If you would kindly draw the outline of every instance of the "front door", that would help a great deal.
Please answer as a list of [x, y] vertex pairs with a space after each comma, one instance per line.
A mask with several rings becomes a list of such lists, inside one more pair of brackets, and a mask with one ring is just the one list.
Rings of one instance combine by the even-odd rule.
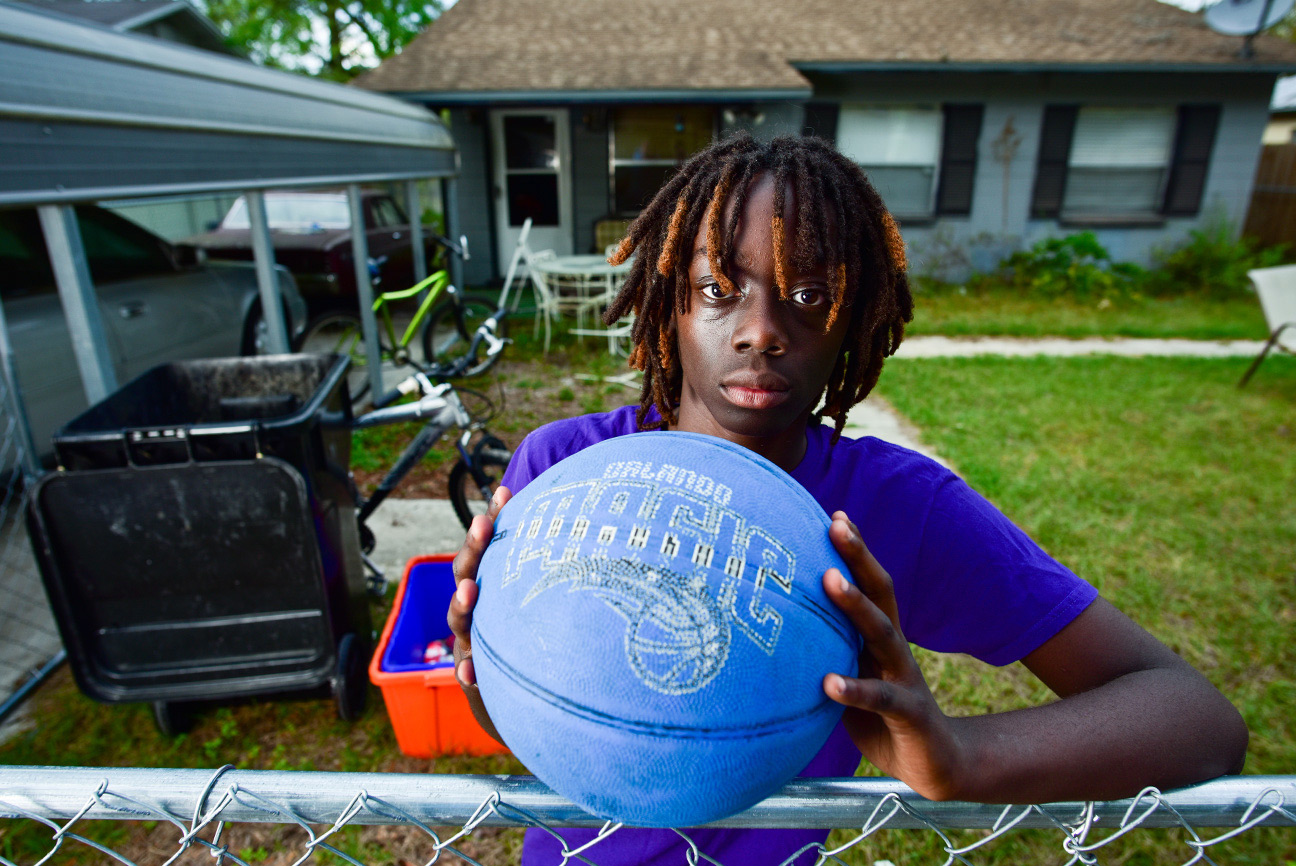
[[494, 194], [500, 268], [505, 270], [513, 255], [520, 230], [528, 216], [533, 220], [528, 245], [532, 251], [552, 249], [560, 256], [572, 253], [571, 177], [568, 116], [566, 109], [494, 111], [491, 116], [495, 185]]

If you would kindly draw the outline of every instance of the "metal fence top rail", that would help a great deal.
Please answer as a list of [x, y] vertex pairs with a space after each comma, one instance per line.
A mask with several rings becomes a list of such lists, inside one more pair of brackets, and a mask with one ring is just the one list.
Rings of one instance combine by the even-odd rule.
[[[185, 769], [12, 767], [0, 767], [0, 817], [45, 819], [154, 820], [170, 817], [195, 822], [345, 824], [357, 825], [512, 826], [538, 823], [566, 827], [601, 827], [605, 824], [529, 776], [495, 776]], [[1110, 802], [1007, 806], [925, 800], [903, 784], [888, 778], [797, 779], [755, 807], [707, 826], [779, 828], [795, 827], [844, 828], [877, 821], [890, 829], [986, 829], [1076, 826], [1113, 829], [1124, 827], [1296, 827], [1296, 776], [1235, 776], [1165, 792], [1148, 789], [1135, 798]]]

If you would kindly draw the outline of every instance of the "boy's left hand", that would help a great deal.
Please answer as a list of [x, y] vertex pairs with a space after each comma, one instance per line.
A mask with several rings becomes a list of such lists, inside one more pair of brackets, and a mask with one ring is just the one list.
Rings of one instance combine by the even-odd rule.
[[940, 710], [902, 632], [891, 578], [867, 549], [857, 529], [842, 511], [835, 512], [828, 536], [852, 572], [853, 584], [835, 569], [828, 569], [823, 578], [826, 595], [847, 615], [864, 639], [857, 679], [829, 673], [822, 684], [829, 698], [845, 705], [844, 725], [864, 757], [884, 772], [904, 782], [922, 796], [935, 800], [956, 798], [967, 758], [951, 721]]

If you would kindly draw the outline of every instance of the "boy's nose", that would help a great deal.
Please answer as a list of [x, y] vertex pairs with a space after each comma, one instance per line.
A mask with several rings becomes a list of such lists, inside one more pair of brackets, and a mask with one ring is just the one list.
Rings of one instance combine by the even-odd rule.
[[740, 305], [732, 337], [733, 348], [740, 352], [752, 351], [777, 356], [786, 352], [788, 341], [787, 330], [781, 316], [781, 305], [776, 286], [748, 292]]

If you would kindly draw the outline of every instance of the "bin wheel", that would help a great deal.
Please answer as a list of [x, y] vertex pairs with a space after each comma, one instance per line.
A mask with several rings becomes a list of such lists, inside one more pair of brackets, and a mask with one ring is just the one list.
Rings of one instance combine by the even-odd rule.
[[338, 715], [342, 720], [350, 722], [358, 720], [365, 710], [368, 688], [367, 662], [359, 642], [354, 633], [344, 635], [338, 647], [337, 673], [334, 679], [333, 691]]
[[172, 737], [187, 733], [192, 729], [195, 721], [192, 709], [183, 704], [161, 701], [154, 701], [152, 705], [153, 718], [158, 731], [164, 736]]

